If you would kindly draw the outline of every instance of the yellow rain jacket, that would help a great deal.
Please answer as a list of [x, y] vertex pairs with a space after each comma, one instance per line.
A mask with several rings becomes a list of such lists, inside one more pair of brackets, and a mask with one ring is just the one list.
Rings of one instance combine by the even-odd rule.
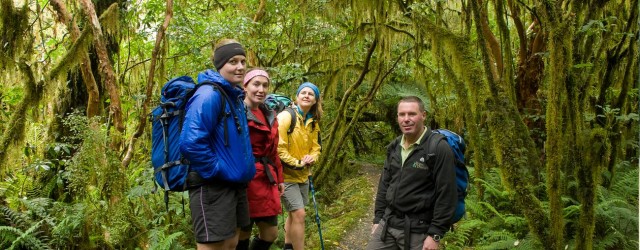
[[[294, 167], [302, 167], [301, 160], [305, 155], [311, 155], [317, 163], [320, 155], [321, 147], [318, 141], [318, 134], [320, 131], [318, 124], [313, 125], [313, 118], [308, 118], [305, 123], [301, 112], [296, 112], [296, 117], [297, 121], [294, 129], [290, 135], [287, 131], [291, 124], [291, 114], [285, 111], [279, 113], [277, 117], [279, 126], [279, 141], [277, 150], [283, 165], [284, 181], [292, 183], [303, 183], [307, 180], [310, 173], [309, 165], [300, 170], [295, 170], [284, 166], [287, 165]], [[295, 106], [294, 110], [299, 110]]]

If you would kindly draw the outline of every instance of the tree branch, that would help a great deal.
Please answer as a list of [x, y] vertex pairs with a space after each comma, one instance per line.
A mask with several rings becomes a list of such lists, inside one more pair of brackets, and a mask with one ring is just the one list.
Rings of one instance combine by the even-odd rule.
[[142, 134], [146, 125], [148, 108], [151, 98], [154, 85], [154, 80], [157, 58], [161, 48], [165, 33], [165, 32], [169, 25], [173, 15], [173, 0], [167, 0], [167, 3], [164, 21], [162, 25], [159, 29], [156, 35], [156, 39], [153, 51], [152, 52], [151, 63], [147, 81], [146, 92], [146, 97], [139, 118], [139, 122], [135, 132], [130, 140], [126, 154], [122, 161], [122, 165], [125, 169], [128, 166], [133, 155], [134, 146], [136, 141]]

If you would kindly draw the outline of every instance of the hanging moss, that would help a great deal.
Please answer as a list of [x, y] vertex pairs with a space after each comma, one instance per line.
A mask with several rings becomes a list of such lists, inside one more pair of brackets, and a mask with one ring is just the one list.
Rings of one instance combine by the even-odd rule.
[[26, 3], [21, 9], [14, 8], [13, 4], [13, 0], [0, 0], [0, 68], [3, 69], [15, 65], [16, 58], [25, 53], [24, 48], [31, 43], [31, 39], [25, 38], [25, 32], [28, 28], [28, 6]]
[[100, 15], [99, 19], [103, 34], [106, 36], [117, 37], [120, 31], [119, 23], [119, 14], [118, 3], [113, 3]]
[[[3, 132], [0, 142], [0, 166], [4, 167], [5, 160], [7, 156], [7, 148], [13, 143], [23, 140], [26, 122], [26, 115], [27, 109], [32, 107], [41, 99], [43, 91], [42, 89], [43, 81], [36, 82], [34, 73], [30, 65], [23, 63], [18, 66], [20, 66], [21, 72], [25, 76], [24, 87], [24, 91], [25, 95], [23, 100], [17, 105], [9, 121], [7, 126]], [[0, 168], [0, 171], [4, 171], [4, 168]]]
[[91, 29], [85, 29], [80, 36], [73, 45], [69, 48], [67, 52], [55, 67], [53, 67], [49, 73], [48, 78], [51, 79], [55, 78], [59, 75], [67, 72], [78, 65], [86, 54], [88, 49], [92, 42], [92, 36]]

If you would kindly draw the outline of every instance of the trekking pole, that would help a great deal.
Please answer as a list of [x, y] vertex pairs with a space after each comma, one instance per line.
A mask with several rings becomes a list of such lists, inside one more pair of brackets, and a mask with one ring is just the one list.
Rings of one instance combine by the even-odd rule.
[[315, 191], [312, 180], [312, 176], [310, 173], [309, 178], [309, 182], [313, 200], [315, 211], [315, 216], [316, 222], [318, 226], [319, 236], [320, 237], [321, 249], [323, 250], [325, 249], [324, 246], [322, 234], [320, 219], [319, 215], [316, 201], [315, 196]]

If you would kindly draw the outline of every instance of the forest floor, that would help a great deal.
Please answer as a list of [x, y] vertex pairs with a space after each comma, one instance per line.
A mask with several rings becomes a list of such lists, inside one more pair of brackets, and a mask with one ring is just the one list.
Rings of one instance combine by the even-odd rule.
[[362, 215], [359, 219], [357, 224], [343, 236], [338, 247], [335, 249], [344, 250], [356, 250], [365, 249], [370, 236], [372, 224], [374, 207], [375, 196], [381, 171], [381, 167], [370, 164], [362, 164], [359, 173], [365, 175], [370, 185], [369, 186], [373, 191], [374, 196], [371, 197], [371, 201], [367, 210], [368, 212]]

